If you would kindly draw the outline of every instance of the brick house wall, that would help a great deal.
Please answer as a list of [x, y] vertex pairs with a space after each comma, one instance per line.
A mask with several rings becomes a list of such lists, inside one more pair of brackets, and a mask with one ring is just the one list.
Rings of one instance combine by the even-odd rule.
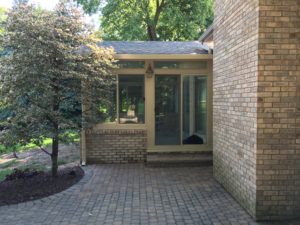
[[129, 163], [144, 162], [146, 157], [146, 149], [147, 143], [146, 130], [127, 130], [108, 129], [104, 130], [90, 130], [86, 132], [86, 153], [87, 163], [91, 164], [94, 163]]
[[217, 179], [246, 209], [251, 215], [255, 215], [256, 207], [256, 157], [257, 115], [256, 111], [257, 103], [257, 76], [258, 32], [258, 1], [248, 0], [215, 0], [214, 42], [215, 42], [214, 54], [213, 101], [213, 132], [214, 144], [213, 149], [214, 159], [214, 174]]
[[259, 36], [258, 73], [258, 108], [257, 129], [258, 133], [257, 140], [257, 204], [256, 217], [262, 219], [281, 219], [293, 217], [295, 215], [300, 215], [300, 0], [273, 1], [267, 0], [260, 0]]
[[296, 0], [233, 0], [215, 0], [215, 20], [214, 37], [215, 41], [214, 58], [214, 133], [214, 175], [224, 186], [245, 208], [254, 217], [259, 220], [270, 219], [283, 219], [295, 217], [300, 215], [300, 104], [300, 1]]

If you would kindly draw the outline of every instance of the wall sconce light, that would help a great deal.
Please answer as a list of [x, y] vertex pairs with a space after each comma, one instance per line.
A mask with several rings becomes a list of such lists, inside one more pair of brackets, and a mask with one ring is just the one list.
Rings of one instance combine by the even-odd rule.
[[154, 74], [154, 72], [151, 66], [151, 64], [149, 64], [146, 71], [146, 77], [148, 78], [152, 78]]

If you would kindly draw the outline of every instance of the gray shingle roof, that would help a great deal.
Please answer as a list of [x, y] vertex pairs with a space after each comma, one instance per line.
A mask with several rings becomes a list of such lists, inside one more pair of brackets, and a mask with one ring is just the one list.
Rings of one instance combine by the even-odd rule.
[[181, 42], [177, 41], [172, 42], [162, 41], [104, 41], [99, 44], [104, 47], [113, 47], [116, 53], [119, 54], [172, 54], [176, 55], [177, 54], [208, 54], [208, 49], [204, 46], [198, 41]]

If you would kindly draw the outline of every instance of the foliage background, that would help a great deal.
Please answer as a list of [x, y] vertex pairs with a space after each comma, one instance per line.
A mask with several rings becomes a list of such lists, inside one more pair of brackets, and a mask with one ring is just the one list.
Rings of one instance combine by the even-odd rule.
[[100, 32], [103, 36], [104, 40], [140, 41], [147, 40], [176, 41], [197, 40], [200, 34], [204, 32], [207, 27], [213, 22], [213, 0], [107, 0], [103, 5], [103, 1], [95, 0], [75, 0], [82, 5], [86, 12], [91, 13], [99, 11], [102, 15], [100, 20], [101, 24]]

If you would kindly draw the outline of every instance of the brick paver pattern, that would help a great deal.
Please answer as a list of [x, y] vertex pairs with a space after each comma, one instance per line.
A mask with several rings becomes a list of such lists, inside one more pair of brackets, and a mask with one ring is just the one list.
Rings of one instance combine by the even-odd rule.
[[142, 164], [128, 164], [118, 165], [100, 165], [88, 166], [84, 168], [86, 174], [80, 182], [67, 190], [55, 195], [39, 200], [13, 205], [0, 207], [0, 224], [27, 225], [80, 225], [92, 225], [105, 224], [110, 225], [133, 224], [173, 225], [206, 224], [222, 225], [231, 224], [237, 225], [248, 224], [257, 224], [251, 218], [229, 194], [214, 180], [211, 167], [171, 168], [149, 168]]

